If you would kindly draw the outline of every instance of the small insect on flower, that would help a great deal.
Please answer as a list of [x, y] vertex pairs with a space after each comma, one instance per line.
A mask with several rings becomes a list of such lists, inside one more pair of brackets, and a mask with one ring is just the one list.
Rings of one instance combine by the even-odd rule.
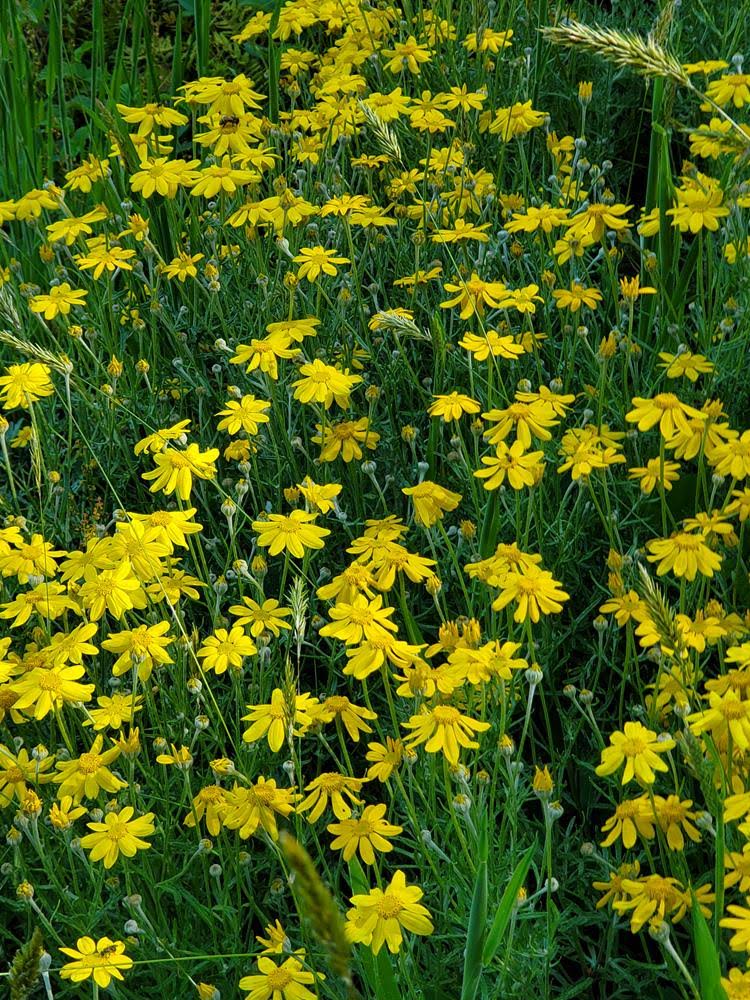
[[122, 972], [131, 969], [134, 961], [125, 954], [125, 944], [121, 941], [114, 941], [107, 937], [102, 937], [95, 942], [92, 938], [85, 936], [78, 939], [75, 948], [59, 948], [61, 952], [73, 960], [65, 964], [60, 971], [61, 977], [79, 983], [92, 978], [98, 987], [104, 989], [108, 988], [112, 980], [125, 981]]

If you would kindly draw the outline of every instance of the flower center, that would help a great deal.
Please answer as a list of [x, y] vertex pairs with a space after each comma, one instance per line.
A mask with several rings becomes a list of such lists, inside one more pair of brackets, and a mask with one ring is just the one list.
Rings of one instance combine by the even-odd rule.
[[86, 774], [92, 774], [96, 772], [101, 765], [101, 756], [90, 752], [81, 754], [79, 758], [78, 768], [81, 773]]
[[390, 919], [397, 918], [400, 913], [404, 908], [403, 903], [396, 897], [386, 893], [376, 904], [376, 909], [379, 916], [384, 919]]
[[439, 725], [451, 725], [456, 723], [459, 718], [460, 714], [458, 710], [452, 706], [437, 706], [432, 713], [435, 720]]
[[290, 972], [282, 968], [279, 968], [267, 974], [267, 987], [276, 990], [281, 990], [288, 986], [292, 981], [292, 976]]

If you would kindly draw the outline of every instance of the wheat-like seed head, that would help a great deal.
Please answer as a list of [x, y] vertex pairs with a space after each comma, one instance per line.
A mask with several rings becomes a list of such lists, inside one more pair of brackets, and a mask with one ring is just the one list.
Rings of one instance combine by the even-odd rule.
[[363, 102], [358, 102], [368, 124], [371, 128], [377, 143], [383, 153], [389, 156], [399, 163], [403, 162], [402, 152], [396, 134], [377, 114], [371, 107]]
[[377, 320], [379, 329], [387, 329], [401, 335], [420, 340], [430, 340], [429, 336], [425, 333], [409, 318], [398, 314], [387, 311], [383, 311], [375, 314], [373, 319]]
[[676, 623], [674, 612], [668, 603], [663, 592], [655, 583], [645, 567], [639, 565], [639, 570], [641, 578], [641, 596], [648, 612], [649, 618], [658, 635], [661, 649], [668, 656], [677, 660], [681, 660], [685, 651], [683, 638]]
[[300, 913], [309, 920], [312, 931], [327, 951], [332, 968], [345, 983], [351, 983], [350, 963], [351, 947], [345, 935], [343, 919], [330, 892], [318, 873], [312, 860], [300, 843], [287, 830], [280, 833], [280, 844], [287, 861], [295, 876], [294, 885], [299, 896]]
[[64, 355], [56, 355], [46, 349], [32, 342], [17, 337], [8, 331], [2, 330], [0, 334], [0, 342], [4, 343], [21, 353], [34, 358], [48, 365], [55, 370], [63, 374], [69, 375], [73, 369], [72, 362]]
[[551, 43], [563, 46], [579, 48], [597, 55], [618, 66], [627, 67], [644, 76], [667, 78], [682, 86], [691, 87], [690, 78], [676, 57], [649, 35], [646, 39], [632, 32], [587, 25], [576, 21], [567, 21], [559, 25], [542, 29], [544, 35]]

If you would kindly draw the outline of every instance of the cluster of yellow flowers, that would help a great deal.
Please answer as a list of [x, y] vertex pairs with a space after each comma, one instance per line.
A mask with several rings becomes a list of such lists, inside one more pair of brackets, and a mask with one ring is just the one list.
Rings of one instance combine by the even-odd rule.
[[[721, 164], [717, 179], [686, 163], [669, 204], [649, 205], [636, 218], [608, 187], [607, 167], [587, 162], [585, 140], [552, 132], [550, 117], [527, 97], [503, 107], [491, 74], [514, 54], [514, 31], [502, 24], [463, 34], [431, 10], [408, 22], [394, 6], [295, 0], [274, 13], [256, 12], [235, 41], [278, 43], [281, 79], [259, 89], [246, 74], [189, 81], [170, 103], [117, 104], [121, 126], [106, 157], [90, 154], [64, 178], [0, 203], [0, 223], [9, 248], [33, 226], [47, 283], [25, 282], [18, 258], [0, 266], [0, 287], [35, 334], [14, 344], [31, 359], [6, 365], [0, 377], [0, 444], [10, 490], [0, 537], [0, 756], [0, 809], [12, 810], [11, 847], [52, 833], [110, 871], [142, 852], [170, 854], [180, 834], [162, 821], [166, 804], [135, 772], [185, 781], [179, 821], [204, 853], [225, 837], [254, 838], [277, 859], [280, 830], [288, 822], [375, 883], [351, 895], [344, 932], [349, 943], [397, 954], [407, 934], [431, 936], [439, 918], [404, 872], [437, 864], [413, 804], [429, 804], [415, 768], [442, 784], [458, 845], [470, 855], [459, 818], [475, 805], [466, 789], [486, 780], [489, 803], [539, 728], [549, 756], [556, 751], [548, 707], [564, 637], [584, 618], [567, 533], [550, 542], [544, 519], [591, 517], [607, 543], [608, 594], [598, 610], [625, 631], [616, 729], [605, 744], [587, 691], [566, 688], [601, 747], [596, 776], [639, 787], [603, 822], [603, 850], [644, 850], [630, 861], [595, 859], [610, 870], [599, 901], [664, 942], [664, 924], [697, 909], [735, 932], [729, 947], [750, 952], [750, 906], [724, 905], [728, 888], [750, 893], [750, 629], [736, 580], [746, 581], [745, 528], [750, 512], [750, 430], [732, 426], [722, 401], [709, 395], [734, 321], [732, 309], [678, 346], [664, 331], [678, 306], [666, 297], [656, 242], [715, 239], [729, 265], [742, 264], [750, 242], [728, 223], [750, 206], [750, 196], [729, 178], [737, 153], [732, 124], [717, 116], [691, 134], [691, 154]], [[75, 538], [35, 505], [43, 489], [62, 480], [42, 459], [57, 418], [68, 419], [67, 460], [74, 464], [73, 427], [86, 439], [80, 406], [139, 428], [126, 443], [129, 481], [100, 484], [115, 512]], [[266, 928], [255, 972], [238, 981], [252, 1000], [306, 1000], [323, 977], [277, 921]], [[64, 953], [62, 977], [106, 988], [134, 966], [123, 941], [85, 936]], [[723, 75], [707, 84], [708, 112], [750, 104], [750, 78], [717, 61], [689, 71]], [[544, 163], [545, 180], [523, 194], [504, 189], [508, 150], [517, 148], [527, 174], [530, 143]], [[446, 51], [472, 60], [489, 84], [423, 89], [422, 76], [439, 82]], [[547, 767], [526, 783], [544, 803], [546, 842], [561, 811]], [[256, 296], [237, 321], [221, 291], [253, 283]], [[724, 986], [732, 1000], [748, 994], [750, 974], [733, 968]], [[176, 383], [164, 376], [161, 337], [180, 350]], [[335, 41], [323, 51], [295, 47], [310, 28]], [[680, 483], [696, 498], [688, 512], [671, 503]], [[185, 690], [200, 707], [189, 739]], [[718, 860], [712, 868], [701, 853], [711, 836]], [[584, 123], [592, 85], [580, 85]], [[196, 983], [199, 997], [214, 998], [213, 985]], [[674, 608], [648, 568], [676, 595]], [[663, 352], [643, 337], [659, 329]]]

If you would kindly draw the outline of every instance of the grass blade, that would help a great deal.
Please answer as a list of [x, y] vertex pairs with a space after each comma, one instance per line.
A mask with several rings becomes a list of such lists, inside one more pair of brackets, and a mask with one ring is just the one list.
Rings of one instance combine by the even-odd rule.
[[528, 849], [516, 867], [500, 901], [494, 920], [486, 941], [482, 957], [483, 966], [488, 966], [492, 961], [502, 943], [519, 891], [527, 875], [536, 847], [534, 842]]

